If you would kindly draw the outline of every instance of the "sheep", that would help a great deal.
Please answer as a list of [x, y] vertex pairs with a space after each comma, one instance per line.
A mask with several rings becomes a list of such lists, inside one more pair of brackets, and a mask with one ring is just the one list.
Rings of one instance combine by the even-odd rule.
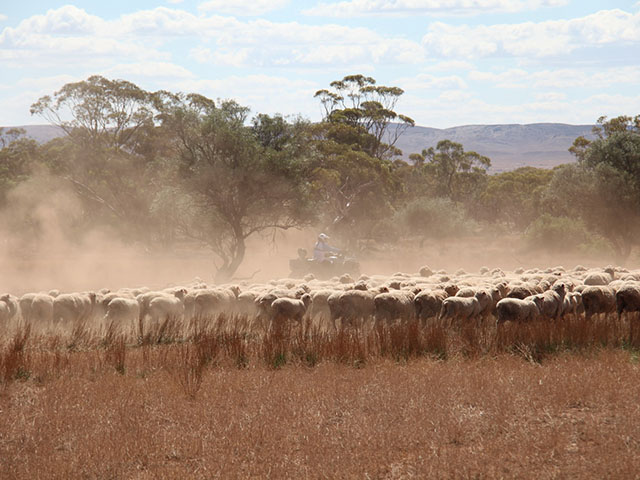
[[272, 317], [272, 310], [271, 308], [273, 301], [279, 298], [288, 298], [299, 299], [305, 292], [300, 293], [299, 291], [283, 290], [273, 289], [262, 293], [255, 297], [254, 303], [257, 309], [257, 315], [258, 319], [268, 319]]
[[545, 319], [552, 320], [556, 320], [561, 316], [564, 298], [566, 294], [566, 287], [562, 282], [553, 286], [553, 288], [542, 293], [527, 297], [536, 303], [541, 314]]
[[148, 306], [146, 313], [149, 315], [151, 322], [157, 324], [170, 317], [178, 320], [182, 320], [184, 316], [184, 305], [183, 300], [184, 296], [184, 292], [182, 289], [175, 292], [174, 295], [165, 295], [157, 296], [150, 300]]
[[467, 287], [462, 289], [457, 292], [456, 297], [463, 297], [467, 298], [472, 297], [476, 297], [480, 303], [480, 307], [479, 316], [485, 319], [492, 311], [494, 306], [493, 297], [492, 293], [486, 289], [479, 289]]
[[84, 321], [89, 319], [93, 313], [94, 307], [96, 304], [97, 295], [93, 292], [87, 293], [79, 293], [61, 294], [53, 299], [53, 318], [54, 322], [72, 323], [79, 321]]
[[509, 291], [506, 297], [509, 298], [521, 299], [522, 300], [535, 294], [539, 293], [537, 289], [533, 285], [529, 284], [522, 284], [520, 285], [514, 285], [509, 287]]
[[498, 268], [495, 268], [490, 272], [493, 277], [504, 277], [505, 275], [504, 271], [502, 269]]
[[360, 290], [364, 291], [368, 290], [368, 286], [365, 281], [359, 280], [358, 282], [354, 284], [351, 288], [356, 290]]
[[17, 298], [12, 295], [7, 293], [0, 297], [0, 322], [5, 323], [12, 319], [16, 314], [19, 306]]
[[339, 282], [343, 284], [355, 283], [354, 282], [354, 280], [347, 272], [339, 277]]
[[623, 312], [640, 312], [640, 284], [626, 284], [616, 292], [615, 296], [616, 300], [616, 308], [618, 316], [620, 320]]
[[478, 317], [481, 311], [481, 307], [477, 298], [474, 296], [472, 297], [448, 297], [443, 301], [439, 316], [439, 320], [452, 320], [465, 321]]
[[149, 307], [152, 300], [159, 297], [180, 298], [182, 301], [187, 294], [187, 290], [183, 288], [180, 288], [173, 290], [174, 294], [163, 291], [150, 291], [142, 293], [136, 296], [136, 298], [140, 306], [140, 314], [139, 319], [142, 321], [149, 313]]
[[497, 325], [501, 325], [508, 321], [512, 322], [521, 323], [533, 321], [537, 320], [540, 316], [540, 312], [535, 302], [529, 298], [524, 299], [512, 298], [506, 298], [499, 301], [496, 306], [497, 320]]
[[424, 265], [426, 266], [422, 266], [419, 271], [420, 276], [425, 277], [429, 277], [434, 274], [433, 273], [433, 272], [428, 266]]
[[24, 295], [20, 298], [19, 303], [21, 314], [24, 320], [29, 322], [34, 321], [38, 321], [44, 323], [53, 323], [53, 302], [54, 298], [47, 294], [43, 293], [30, 293]]
[[387, 285], [389, 289], [400, 290], [401, 288], [401, 284], [402, 282], [398, 280], [392, 280], [388, 282]]
[[621, 278], [622, 281], [629, 282], [636, 282], [640, 281], [640, 273], [628, 273]]
[[[236, 301], [236, 308], [239, 314], [244, 315], [251, 317], [255, 317], [258, 313], [258, 309], [255, 301], [259, 294], [258, 292], [249, 290], [241, 293], [237, 296]], [[186, 302], [185, 307], [186, 309]]]
[[416, 312], [414, 302], [415, 295], [412, 292], [404, 291], [389, 292], [381, 293], [374, 297], [375, 317], [377, 321], [392, 321], [396, 319], [407, 320], [411, 320], [415, 318]]
[[[313, 318], [326, 319], [330, 319], [331, 313], [328, 302], [329, 295], [330, 296], [337, 291], [334, 290], [325, 289], [316, 291], [311, 294], [312, 298], [311, 306], [309, 314]], [[359, 288], [354, 287], [355, 291], [356, 290], [364, 291]], [[365, 291], [366, 289], [366, 283], [365, 285]]]
[[495, 316], [496, 314], [496, 307], [498, 302], [504, 298], [505, 298], [508, 292], [507, 283], [502, 282], [494, 286], [489, 289], [489, 294], [491, 298], [491, 309], [489, 313]]
[[310, 294], [306, 293], [298, 299], [284, 298], [279, 298], [273, 301], [271, 305], [272, 318], [272, 322], [282, 322], [286, 320], [292, 320], [300, 324], [309, 306], [312, 302], [312, 298]]
[[424, 323], [428, 319], [437, 317], [442, 307], [442, 303], [449, 295], [445, 290], [438, 289], [434, 290], [424, 290], [415, 296], [414, 301], [417, 318]]
[[495, 305], [494, 302], [494, 298], [491, 290], [485, 289], [480, 289], [475, 292], [475, 297], [478, 301], [480, 306], [479, 317], [485, 320], [493, 311]]
[[195, 294], [194, 300], [195, 304], [194, 313], [195, 316], [212, 316], [223, 313], [228, 313], [232, 311], [236, 303], [237, 296], [234, 290], [228, 289], [207, 289], [205, 290], [198, 290]]
[[455, 296], [460, 297], [471, 297], [475, 296], [475, 290], [470, 287], [466, 287], [461, 289], [455, 294]]
[[607, 285], [612, 282], [615, 278], [615, 273], [614, 269], [609, 267], [602, 272], [592, 272], [586, 275], [583, 281], [585, 285], [595, 286], [600, 285]]
[[22, 318], [26, 321], [31, 321], [31, 307], [34, 297], [38, 294], [32, 293], [26, 293], [18, 300], [20, 313]]
[[326, 299], [330, 310], [332, 325], [336, 328], [336, 320], [340, 319], [344, 322], [351, 324], [356, 321], [372, 318], [375, 312], [375, 306], [374, 299], [377, 294], [389, 291], [387, 286], [383, 286], [372, 290], [363, 291], [359, 290], [351, 290], [335, 292]]
[[134, 322], [139, 319], [140, 309], [139, 303], [135, 298], [123, 297], [110, 298], [106, 306], [106, 311], [104, 319], [115, 324], [123, 324], [127, 322]]
[[582, 312], [582, 296], [580, 292], [567, 292], [563, 300], [560, 316], [572, 315], [575, 317]]
[[446, 291], [449, 296], [453, 296], [456, 295], [459, 290], [459, 287], [455, 284], [451, 283], [447, 283], [441, 287], [444, 291]]
[[617, 309], [615, 291], [611, 288], [607, 286], [587, 286], [581, 293], [585, 313], [585, 317], [588, 321], [592, 315], [611, 313]]

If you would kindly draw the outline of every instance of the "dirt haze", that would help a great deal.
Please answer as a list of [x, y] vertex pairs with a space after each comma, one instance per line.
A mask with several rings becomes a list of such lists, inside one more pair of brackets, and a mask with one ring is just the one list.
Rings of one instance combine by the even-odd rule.
[[[0, 291], [7, 291], [17, 295], [30, 291], [47, 291], [54, 288], [63, 291], [77, 291], [140, 286], [156, 288], [187, 283], [197, 277], [208, 283], [213, 283], [215, 272], [215, 257], [210, 250], [200, 245], [183, 243], [161, 250], [141, 244], [123, 241], [115, 232], [102, 228], [79, 230], [82, 206], [68, 185], [45, 176], [36, 175], [13, 190], [10, 195], [8, 205], [0, 214], [0, 270]], [[399, 271], [415, 274], [424, 264], [435, 270], [477, 272], [482, 266], [512, 270], [516, 268], [543, 268], [560, 265], [570, 268], [578, 264], [593, 267], [616, 263], [611, 255], [587, 256], [578, 252], [559, 255], [527, 247], [520, 236], [485, 235], [438, 241], [421, 241], [415, 238], [394, 238], [384, 243], [364, 242], [360, 251], [351, 253], [360, 261], [363, 274], [392, 274]], [[304, 230], [271, 231], [248, 238], [246, 256], [233, 281], [263, 282], [289, 276], [289, 260], [297, 257], [297, 248], [305, 248], [311, 257], [319, 229], [309, 228]], [[631, 256], [626, 267], [633, 268], [640, 264], [638, 253]], [[332, 238], [330, 243], [343, 248], [338, 238]]]

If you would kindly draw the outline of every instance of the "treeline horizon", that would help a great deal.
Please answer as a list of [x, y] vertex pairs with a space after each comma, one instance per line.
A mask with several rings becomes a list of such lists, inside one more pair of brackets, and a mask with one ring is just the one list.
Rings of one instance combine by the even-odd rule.
[[56, 200], [64, 216], [60, 231], [71, 239], [91, 229], [106, 228], [125, 241], [164, 247], [189, 240], [209, 247], [215, 260], [218, 281], [229, 280], [245, 259], [247, 238], [293, 228], [316, 227], [355, 251], [362, 240], [392, 243], [403, 237], [419, 237], [423, 242], [462, 236], [489, 229], [496, 234], [521, 234], [531, 247], [561, 252], [608, 252], [620, 262], [626, 261], [637, 245], [640, 228], [640, 116], [599, 117], [593, 131], [595, 139], [576, 138], [570, 151], [578, 161], [550, 169], [526, 167], [489, 175], [491, 159], [450, 140], [441, 140], [436, 146], [409, 153], [410, 162], [403, 160], [395, 143], [415, 121], [394, 109], [403, 92], [401, 88], [378, 85], [372, 77], [349, 75], [314, 94], [323, 109], [323, 120], [313, 123], [303, 118], [261, 114], [249, 118], [249, 109], [232, 100], [214, 100], [199, 94], [163, 91], [147, 92], [130, 82], [95, 76], [66, 86], [32, 104], [30, 112], [63, 129], [66, 135], [42, 144], [23, 136], [20, 129], [0, 129], [0, 213], [4, 230], [20, 237], [20, 249], [46, 237], [46, 220], [38, 206]]

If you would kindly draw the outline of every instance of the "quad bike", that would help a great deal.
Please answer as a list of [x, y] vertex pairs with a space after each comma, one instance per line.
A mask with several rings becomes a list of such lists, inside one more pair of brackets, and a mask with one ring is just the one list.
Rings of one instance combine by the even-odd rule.
[[326, 279], [348, 273], [354, 278], [360, 275], [360, 266], [358, 261], [354, 258], [349, 256], [345, 253], [336, 253], [322, 261], [307, 258], [307, 253], [306, 249], [298, 249], [298, 258], [289, 261], [291, 271], [290, 278], [302, 278], [308, 274], [312, 274], [317, 278], [322, 279]]

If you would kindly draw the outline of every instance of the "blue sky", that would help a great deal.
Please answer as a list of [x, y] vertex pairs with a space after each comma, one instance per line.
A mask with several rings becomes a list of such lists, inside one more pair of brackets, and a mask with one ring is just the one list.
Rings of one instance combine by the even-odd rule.
[[55, 92], [63, 85], [95, 74], [132, 81], [144, 89], [197, 92], [212, 98], [232, 98], [256, 112], [302, 116], [318, 121], [322, 110], [312, 94], [346, 74], [361, 73], [374, 77], [379, 84], [398, 86], [406, 91], [395, 110], [413, 117], [418, 125], [442, 128], [471, 124], [557, 122], [591, 124], [601, 115], [640, 115], [640, 1], [522, 0], [257, 0], [81, 1], [30, 1], [0, 3], [0, 126], [44, 123], [43, 119], [29, 115], [29, 106], [41, 96]]

